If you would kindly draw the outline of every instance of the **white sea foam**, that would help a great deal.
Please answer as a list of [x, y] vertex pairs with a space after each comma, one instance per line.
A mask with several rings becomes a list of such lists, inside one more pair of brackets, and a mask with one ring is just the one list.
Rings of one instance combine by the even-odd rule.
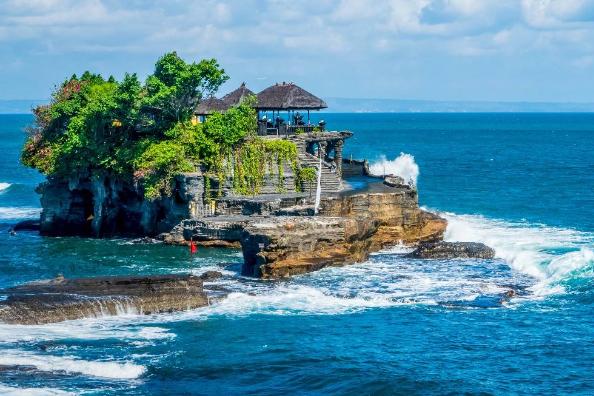
[[[594, 234], [559, 228], [489, 219], [481, 216], [441, 213], [449, 222], [445, 237], [447, 241], [479, 241], [493, 247], [499, 260], [481, 262], [462, 260], [413, 260], [403, 256], [411, 250], [401, 245], [373, 254], [367, 262], [338, 268], [326, 268], [313, 273], [295, 277], [281, 284], [241, 278], [236, 272], [216, 266], [217, 259], [199, 259], [192, 273], [199, 274], [207, 270], [221, 271], [224, 277], [214, 282], [234, 291], [224, 299], [210, 306], [186, 312], [146, 316], [126, 315], [115, 318], [87, 319], [42, 326], [24, 326], [0, 325], [0, 338], [10, 342], [78, 338], [100, 339], [107, 338], [127, 339], [132, 342], [175, 337], [165, 329], [147, 326], [151, 323], [198, 319], [221, 315], [233, 316], [260, 313], [279, 315], [312, 314], [339, 314], [374, 308], [411, 304], [420, 305], [432, 305], [460, 301], [471, 301], [480, 296], [498, 296], [517, 285], [522, 289], [529, 288], [531, 295], [538, 297], [563, 290], [559, 283], [572, 274], [594, 263]], [[146, 333], [140, 330], [146, 325]]]
[[535, 278], [539, 281], [532, 289], [536, 295], [544, 295], [564, 291], [559, 282], [567, 279], [571, 274], [588, 267], [594, 265], [594, 234], [569, 229], [522, 223], [516, 223], [490, 219], [474, 215], [457, 215], [450, 213], [439, 213], [449, 221], [445, 236], [446, 241], [467, 241], [482, 242], [494, 248], [496, 252], [496, 256], [502, 259], [515, 270]]
[[371, 173], [376, 176], [392, 175], [401, 176], [408, 184], [416, 185], [419, 174], [419, 167], [416, 163], [414, 158], [411, 154], [401, 153], [398, 157], [393, 160], [388, 160], [383, 154], [379, 160], [370, 164], [369, 169]]
[[140, 377], [146, 370], [144, 366], [128, 362], [98, 361], [89, 361], [67, 356], [60, 356], [37, 354], [29, 351], [19, 350], [3, 350], [0, 356], [0, 365], [17, 365], [32, 366], [41, 371], [75, 373], [96, 377], [116, 379], [134, 379]]
[[13, 387], [2, 384], [0, 384], [0, 394], [4, 396], [60, 396], [75, 395], [75, 393], [70, 392], [52, 388], [45, 387], [35, 388], [21, 388]]
[[10, 220], [31, 219], [39, 217], [41, 210], [40, 208], [28, 207], [0, 207], [0, 220]]
[[370, 253], [372, 254], [370, 255], [387, 254], [391, 253], [394, 254], [401, 254], [410, 253], [415, 250], [414, 247], [407, 246], [402, 243], [403, 242], [399, 242], [394, 245], [383, 249], [377, 252]]
[[9, 188], [10, 188], [11, 184], [9, 183], [0, 182], [0, 194], [2, 193]]
[[345, 298], [330, 294], [319, 288], [305, 285], [287, 285], [278, 287], [260, 294], [232, 293], [209, 311], [208, 315], [244, 315], [256, 313], [279, 314], [336, 314], [356, 311], [367, 308], [391, 306], [395, 304], [387, 298], [367, 298], [359, 297]]
[[83, 319], [36, 326], [0, 324], [0, 345], [7, 343], [47, 341], [54, 341], [70, 339], [91, 340], [117, 339], [122, 340], [161, 340], [174, 338], [175, 334], [170, 333], [166, 328], [150, 326], [135, 326], [134, 323], [142, 316], [134, 315]]
[[330, 315], [345, 314], [370, 309], [409, 305], [423, 305], [428, 306], [459, 301], [471, 301], [482, 295], [498, 296], [508, 291], [511, 284], [523, 284], [524, 278], [514, 278], [509, 270], [500, 270], [501, 262], [484, 262], [490, 275], [484, 275], [485, 268], [469, 261], [430, 260], [414, 260], [403, 257], [401, 250], [397, 254], [387, 251], [373, 255], [368, 262], [337, 268], [332, 266], [310, 274], [295, 277], [281, 284], [268, 282], [228, 280], [230, 289], [237, 290], [212, 306], [191, 311], [173, 314], [159, 319], [166, 321], [205, 319], [220, 315], [232, 317], [255, 314], [280, 315]]
[[588, 275], [592, 275], [592, 268], [594, 264], [594, 251], [590, 248], [581, 248], [579, 251], [571, 252], [555, 258], [548, 264], [547, 270], [550, 279], [555, 281], [563, 279], [570, 275], [583, 270], [588, 269]]
[[[236, 274], [235, 272], [226, 269], [219, 266], [215, 264], [211, 265], [202, 265], [193, 269], [190, 270], [190, 273], [194, 275], [199, 276], [203, 274], [208, 271], [214, 271], [219, 272], [224, 276], [232, 276]], [[184, 273], [188, 271], [184, 269]]]

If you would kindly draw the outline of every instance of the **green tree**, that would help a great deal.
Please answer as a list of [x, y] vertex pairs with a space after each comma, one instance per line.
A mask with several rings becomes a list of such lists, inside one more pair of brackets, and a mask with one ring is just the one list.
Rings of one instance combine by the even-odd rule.
[[170, 125], [176, 122], [184, 122], [189, 120], [195, 107], [203, 97], [213, 94], [228, 78], [224, 71], [219, 65], [215, 59], [206, 59], [199, 62], [187, 63], [178, 56], [176, 52], [166, 54], [157, 61], [154, 74], [148, 77], [146, 83], [146, 96], [143, 103], [144, 107], [150, 118], [147, 127], [163, 128], [167, 129]]

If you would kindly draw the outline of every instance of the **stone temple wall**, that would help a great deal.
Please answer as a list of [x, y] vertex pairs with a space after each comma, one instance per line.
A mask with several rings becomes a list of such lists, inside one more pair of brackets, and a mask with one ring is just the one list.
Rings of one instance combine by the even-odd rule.
[[[239, 195], [233, 190], [232, 179], [230, 178], [225, 181], [224, 185], [219, 188], [219, 183], [217, 179], [211, 177], [210, 184], [211, 185], [210, 192], [210, 198], [214, 199], [222, 197], [232, 197]], [[265, 175], [264, 182], [260, 194], [262, 195], [279, 194], [278, 181], [278, 173], [276, 167], [273, 167], [270, 174]], [[293, 171], [290, 166], [284, 165], [283, 174], [284, 179], [282, 193], [295, 193], [295, 176]]]
[[359, 160], [343, 159], [342, 168], [342, 177], [346, 178], [354, 176], [369, 176], [369, 165], [367, 160]]

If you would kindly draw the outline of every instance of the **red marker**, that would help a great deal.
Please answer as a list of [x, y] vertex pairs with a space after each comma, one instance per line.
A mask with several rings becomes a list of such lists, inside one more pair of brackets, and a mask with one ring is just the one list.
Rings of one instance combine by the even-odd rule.
[[193, 242], [195, 241], [191, 241], [190, 246], [190, 253], [194, 254], [195, 253], [197, 252], [197, 247], [195, 243]]

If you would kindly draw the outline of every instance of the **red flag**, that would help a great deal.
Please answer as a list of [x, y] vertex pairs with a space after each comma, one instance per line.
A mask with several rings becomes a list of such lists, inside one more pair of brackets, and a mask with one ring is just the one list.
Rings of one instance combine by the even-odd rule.
[[190, 251], [192, 254], [197, 252], [197, 247], [195, 243], [193, 242], [195, 241], [191, 241], [190, 247]]

